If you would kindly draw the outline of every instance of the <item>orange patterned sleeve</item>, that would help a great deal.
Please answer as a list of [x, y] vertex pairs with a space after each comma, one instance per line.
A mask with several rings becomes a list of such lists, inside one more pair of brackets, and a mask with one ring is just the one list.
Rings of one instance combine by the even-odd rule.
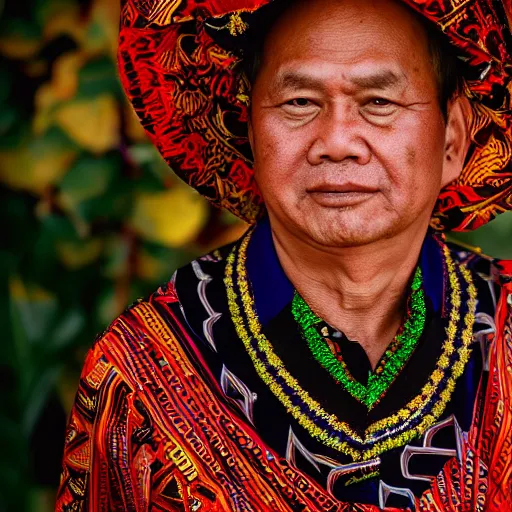
[[[97, 343], [89, 352], [84, 366], [66, 434], [62, 475], [56, 506], [56, 511], [101, 511], [112, 510], [147, 511], [150, 499], [150, 466], [152, 457], [145, 419], [137, 402], [136, 394], [101, 349], [101, 344]], [[168, 510], [174, 510], [168, 504]]]
[[170, 512], [221, 512], [231, 510], [248, 510], [290, 512], [299, 508], [316, 512], [375, 511], [375, 506], [336, 502], [313, 481], [309, 480], [263, 444], [255, 432], [221, 402], [212, 383], [192, 365], [200, 361], [184, 350], [192, 348], [192, 342], [171, 309], [163, 310], [166, 297], [158, 304], [141, 302], [121, 315], [88, 353], [80, 380], [66, 435], [62, 476], [57, 498], [56, 511], [113, 511], [136, 512], [155, 510]]

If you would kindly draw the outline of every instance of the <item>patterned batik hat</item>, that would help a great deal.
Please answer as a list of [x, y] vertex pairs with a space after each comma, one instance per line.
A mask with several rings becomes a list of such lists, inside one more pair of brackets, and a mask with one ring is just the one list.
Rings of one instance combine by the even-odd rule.
[[[119, 51], [118, 55], [122, 83], [145, 130], [168, 164], [183, 180], [216, 205], [227, 209], [249, 223], [254, 223], [264, 212], [264, 204], [254, 179], [252, 155], [247, 136], [247, 126], [250, 85], [244, 69], [244, 52], [257, 25], [258, 14], [272, 0], [123, 0]], [[463, 92], [471, 101], [469, 125], [472, 142], [461, 177], [441, 191], [432, 219], [432, 227], [441, 230], [470, 230], [481, 226], [503, 211], [512, 209], [512, 0], [401, 0], [442, 29], [464, 63]], [[274, 0], [274, 5], [283, 0]]]

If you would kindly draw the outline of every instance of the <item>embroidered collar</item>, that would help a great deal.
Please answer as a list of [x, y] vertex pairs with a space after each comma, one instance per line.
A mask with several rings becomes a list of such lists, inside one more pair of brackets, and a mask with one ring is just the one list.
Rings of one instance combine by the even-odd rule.
[[[256, 310], [254, 291], [249, 279], [247, 262], [248, 250], [254, 231], [252, 229], [233, 249], [227, 259], [224, 278], [231, 318], [238, 336], [243, 343], [259, 376], [286, 409], [311, 436], [330, 448], [344, 453], [354, 460], [369, 460], [388, 450], [402, 446], [423, 433], [438, 420], [443, 413], [455, 388], [455, 382], [462, 374], [469, 359], [477, 299], [475, 287], [468, 269], [454, 261], [446, 245], [438, 241], [442, 257], [443, 274], [447, 289], [443, 308], [447, 325], [440, 355], [433, 370], [417, 395], [392, 414], [369, 425], [363, 433], [356, 432], [350, 425], [324, 407], [288, 370], [263, 331], [261, 312]], [[276, 291], [271, 303], [278, 307], [288, 298]], [[258, 264], [266, 273], [265, 278], [276, 269], [265, 269], [264, 265], [270, 262], [266, 259], [261, 259]], [[273, 309], [262, 310], [268, 319]], [[259, 296], [260, 307], [266, 307]]]
[[[294, 294], [294, 288], [281, 267], [273, 242], [269, 220], [266, 216], [258, 223], [253, 232], [247, 253], [246, 267], [254, 296], [256, 310], [261, 323], [264, 327], [285, 307], [292, 302]], [[429, 231], [424, 241], [420, 255], [420, 265], [423, 275], [425, 292], [430, 308], [434, 314], [443, 313], [444, 294], [443, 263], [440, 246], [435, 239], [435, 235]]]

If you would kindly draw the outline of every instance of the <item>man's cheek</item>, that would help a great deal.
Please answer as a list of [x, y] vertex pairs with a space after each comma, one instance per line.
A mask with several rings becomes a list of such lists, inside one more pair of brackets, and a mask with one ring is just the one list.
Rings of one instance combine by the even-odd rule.
[[406, 149], [406, 158], [407, 164], [411, 169], [415, 167], [416, 161], [416, 150], [413, 146], [408, 146]]
[[264, 125], [256, 142], [256, 145], [258, 156], [266, 162], [272, 162], [273, 157], [277, 155], [277, 151], [282, 141], [281, 140], [272, 130], [272, 126], [265, 127]]

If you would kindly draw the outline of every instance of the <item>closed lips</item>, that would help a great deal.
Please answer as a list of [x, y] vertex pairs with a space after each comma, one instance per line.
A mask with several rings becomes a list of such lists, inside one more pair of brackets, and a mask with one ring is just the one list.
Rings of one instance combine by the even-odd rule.
[[348, 193], [352, 192], [369, 193], [376, 192], [378, 189], [374, 188], [361, 185], [349, 183], [344, 184], [324, 184], [320, 185], [307, 189], [307, 192], [312, 193]]

